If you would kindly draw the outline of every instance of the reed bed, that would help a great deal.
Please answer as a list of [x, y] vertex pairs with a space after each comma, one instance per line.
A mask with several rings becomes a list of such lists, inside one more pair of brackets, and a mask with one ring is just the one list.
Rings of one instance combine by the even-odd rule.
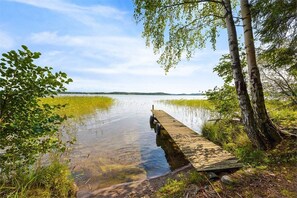
[[91, 96], [93, 97], [87, 96], [58, 96], [60, 97], [50, 98], [43, 98], [41, 99], [41, 103], [46, 103], [52, 105], [59, 105], [57, 104], [63, 105], [67, 104], [66, 105], [65, 107], [58, 110], [57, 111], [58, 114], [62, 116], [66, 115], [67, 116], [71, 116], [75, 118], [77, 118], [81, 116], [94, 113], [97, 110], [107, 110], [111, 107], [114, 102], [114, 99], [108, 97], [102, 96]]
[[184, 106], [196, 108], [202, 108], [210, 110], [213, 110], [214, 107], [213, 106], [208, 100], [194, 99], [176, 99], [172, 100], [163, 100], [162, 102], [166, 103], [167, 104], [175, 105], [180, 106]]

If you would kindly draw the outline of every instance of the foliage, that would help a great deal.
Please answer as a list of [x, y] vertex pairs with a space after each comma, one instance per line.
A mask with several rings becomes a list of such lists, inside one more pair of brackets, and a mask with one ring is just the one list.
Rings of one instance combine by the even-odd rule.
[[61, 116], [65, 116], [65, 115], [69, 117], [72, 116], [75, 118], [77, 118], [81, 116], [93, 113], [97, 110], [106, 110], [114, 103], [114, 99], [108, 97], [98, 96], [58, 96], [60, 97], [50, 98], [42, 98], [40, 102], [42, 104], [57, 105], [62, 104], [66, 104], [65, 108], [59, 109], [55, 112]]
[[[227, 85], [233, 84], [233, 75], [231, 58], [230, 54], [223, 54], [220, 59], [218, 64], [213, 68], [213, 71], [217, 73], [217, 75], [223, 79], [225, 84], [229, 84]], [[244, 77], [246, 77], [246, 73], [248, 72], [244, 71], [244, 70], [247, 66], [246, 55], [244, 51], [244, 47], [242, 46], [239, 47], [239, 52], [240, 56], [241, 66], [243, 69], [243, 73]]]
[[[253, 147], [246, 134], [244, 133], [242, 124], [238, 122], [226, 119], [223, 119], [216, 122], [208, 122], [203, 125], [202, 132], [203, 136], [221, 146], [228, 151], [235, 154], [243, 163], [254, 166], [265, 165], [270, 164], [289, 163], [293, 164], [297, 162], [297, 158], [296, 141], [284, 141], [283, 145], [281, 145], [275, 149], [268, 152], [264, 152]], [[297, 112], [295, 107], [291, 105], [287, 102], [277, 101], [267, 101], [267, 107], [270, 112], [271, 118], [284, 129], [292, 129], [292, 133], [297, 124], [296, 121]]]
[[[155, 52], [163, 51], [159, 59], [159, 63], [164, 66], [166, 73], [171, 68], [175, 66], [180, 62], [183, 55], [190, 59], [194, 53], [196, 49], [204, 48], [207, 41], [211, 43], [214, 49], [219, 28], [227, 28], [228, 34], [230, 54], [232, 61], [231, 67], [233, 72], [233, 76], [237, 90], [238, 98], [246, 130], [254, 144], [263, 149], [269, 148], [271, 143], [264, 135], [260, 136], [260, 130], [264, 131], [262, 127], [261, 123], [256, 122], [256, 118], [250, 102], [242, 70], [239, 53], [238, 41], [233, 14], [234, 7], [232, 8], [230, 0], [216, 1], [209, 0], [201, 1], [186, 1], [168, 0], [162, 1], [140, 0], [135, 0], [135, 17], [138, 22], [143, 22], [144, 28], [143, 35], [146, 39], [148, 45], [153, 44]], [[256, 89], [252, 89], [260, 96], [263, 95], [261, 86], [256, 86]], [[255, 109], [265, 111], [264, 98], [260, 97], [263, 104], [258, 106], [260, 107]], [[261, 84], [259, 75], [254, 75], [250, 78]], [[258, 115], [267, 115], [258, 113]], [[268, 119], [259, 119], [263, 121]], [[257, 69], [256, 64], [254, 69]], [[236, 3], [238, 1], [231, 1]], [[250, 46], [244, 46], [247, 48]]]
[[260, 53], [259, 60], [259, 64], [261, 68], [263, 79], [263, 84], [266, 92], [269, 97], [273, 99], [290, 100], [293, 104], [297, 105], [297, 62], [296, 53], [291, 48], [281, 47], [283, 48], [278, 48], [263, 50]]
[[[297, 27], [296, 10], [296, 0], [277, 0], [273, 1], [269, 0], [252, 0], [252, 10], [255, 28], [258, 36], [262, 43], [269, 44], [271, 49], [278, 47], [283, 46], [285, 41], [290, 47], [294, 47], [296, 50], [297, 42], [297, 32], [296, 25]], [[286, 40], [283, 39], [286, 38]]]
[[[233, 83], [232, 66], [231, 59], [229, 54], [224, 54], [220, 59], [219, 64], [214, 67], [213, 71], [217, 73], [219, 77], [220, 77], [224, 80], [224, 84], [221, 88], [216, 87], [212, 90], [207, 91], [206, 94], [207, 98], [214, 106], [216, 111], [220, 114], [220, 118], [229, 119], [231, 119], [235, 117], [239, 117], [239, 115], [238, 115], [240, 111], [235, 87]], [[240, 52], [240, 56], [241, 62], [242, 67], [245, 68], [246, 66], [245, 54], [243, 50], [241, 48]], [[246, 72], [244, 72], [244, 75], [246, 75]]]
[[[211, 42], [213, 48], [215, 48], [216, 40], [219, 35], [218, 28], [225, 28], [224, 13], [225, 15], [225, 8], [222, 2], [216, 1], [185, 1], [167, 0], [163, 1], [141, 0], [134, 0], [135, 8], [134, 16], [137, 22], [143, 22], [144, 28], [143, 35], [146, 39], [146, 42], [148, 46], [152, 44], [156, 53], [162, 51], [159, 61], [160, 64], [164, 66], [165, 71], [168, 72], [170, 68], [175, 66], [181, 59], [184, 52], [188, 60], [192, 57], [196, 48], [205, 48], [207, 40]], [[231, 1], [236, 3], [236, 1]]]
[[58, 115], [54, 113], [55, 110], [62, 108], [62, 105], [51, 105], [45, 104], [39, 105], [40, 98], [47, 97], [53, 97], [59, 93], [67, 90], [64, 86], [72, 81], [64, 72], [52, 73], [52, 67], [41, 67], [34, 64], [34, 60], [38, 59], [42, 55], [38, 52], [31, 52], [26, 46], [22, 46], [22, 49], [17, 51], [12, 50], [6, 53], [2, 54], [0, 70], [1, 74], [0, 83], [0, 149], [1, 153], [0, 158], [0, 162], [1, 174], [7, 176], [5, 178], [9, 180], [17, 176], [23, 172], [25, 173], [41, 154], [51, 151], [63, 151], [65, 147], [57, 135], [59, 126], [66, 118]]
[[296, 120], [297, 114], [297, 107], [296, 105], [292, 105], [291, 103], [287, 101], [275, 100], [269, 100], [266, 102], [267, 108], [271, 117], [276, 124], [284, 129], [291, 130], [292, 132], [295, 128], [296, 131], [297, 122], [297, 118]]
[[250, 144], [250, 142], [245, 132], [244, 131], [243, 126], [237, 121], [227, 120], [223, 119], [215, 122], [208, 122], [204, 124], [202, 131], [203, 136], [219, 145], [223, 146], [224, 147], [230, 147], [232, 150], [232, 147], [228, 146], [230, 143], [234, 143], [238, 146], [245, 146], [249, 144]]
[[234, 154], [244, 163], [255, 166], [262, 163], [266, 160], [265, 156], [265, 152], [254, 148], [252, 145], [243, 129], [243, 125], [238, 122], [234, 122], [226, 120], [219, 120], [221, 121], [210, 123], [206, 123], [203, 127], [202, 132], [203, 136], [221, 146], [226, 150]]
[[57, 161], [52, 162], [49, 166], [39, 168], [35, 174], [36, 174], [36, 178], [34, 184], [35, 185], [40, 188], [50, 191], [51, 197], [67, 197], [72, 194], [73, 194], [75, 190], [73, 184], [74, 182], [70, 171], [67, 165], [68, 164], [63, 164]]
[[220, 88], [215, 87], [212, 91], [207, 91], [206, 94], [208, 98], [209, 101], [214, 105], [215, 109], [219, 114], [221, 119], [222, 118], [231, 119], [235, 117], [241, 117], [238, 115], [240, 111], [235, 88], [236, 87], [225, 84]]
[[38, 167], [37, 169], [31, 169], [26, 172], [20, 173], [17, 178], [10, 181], [10, 183], [0, 183], [0, 196], [3, 197], [65, 197], [74, 197], [75, 191], [76, 191], [71, 173], [69, 169], [67, 164], [61, 163], [55, 159], [50, 165], [42, 167]]
[[187, 189], [187, 186], [191, 184], [201, 185], [205, 185], [207, 182], [206, 176], [196, 171], [191, 171], [189, 174], [185, 175], [180, 174], [178, 179], [171, 179], [171, 178], [167, 180], [166, 184], [157, 191], [156, 196], [162, 198], [164, 197], [169, 198], [175, 198], [184, 197], [184, 194]]
[[159, 189], [157, 198], [158, 197], [168, 197], [173, 198], [182, 197], [183, 192], [186, 186], [186, 183], [180, 180], [180, 181], [173, 179], [169, 179], [166, 184], [166, 185]]
[[289, 0], [285, 1], [281, 0], [272, 1], [266, 0], [252, 0], [252, 8], [253, 16], [256, 32], [260, 40], [266, 46], [259, 50], [259, 64], [262, 68], [262, 73], [264, 77], [264, 87], [269, 95], [268, 96], [274, 99], [288, 99], [297, 105], [297, 61], [296, 57], [297, 49], [297, 32], [296, 6], [297, 0]]

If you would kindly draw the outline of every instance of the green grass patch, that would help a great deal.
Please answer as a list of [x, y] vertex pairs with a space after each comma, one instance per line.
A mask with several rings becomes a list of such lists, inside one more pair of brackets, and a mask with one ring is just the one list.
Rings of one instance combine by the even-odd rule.
[[111, 107], [114, 102], [114, 99], [108, 97], [100, 96], [96, 96], [92, 97], [88, 96], [60, 96], [62, 97], [48, 98], [43, 98], [41, 99], [41, 103], [46, 103], [52, 105], [62, 105], [66, 104], [65, 108], [62, 108], [57, 111], [58, 114], [62, 116], [66, 115], [67, 116], [71, 116], [75, 118], [77, 118], [81, 116], [94, 113], [97, 110], [107, 110]]
[[[288, 143], [283, 143], [287, 145], [281, 149], [277, 148], [271, 151], [266, 152], [256, 149], [251, 143], [245, 132], [242, 124], [238, 121], [232, 119], [232, 117], [228, 117], [214, 122], [206, 122], [202, 128], [202, 133], [204, 137], [221, 146], [226, 150], [234, 154], [244, 163], [253, 166], [258, 166], [270, 164], [284, 163], [297, 163], [297, 152], [296, 148]], [[284, 129], [295, 130], [297, 123], [297, 107], [285, 101], [267, 100], [266, 105], [270, 116], [275, 124], [282, 127]], [[198, 108], [203, 108], [215, 111], [213, 104], [207, 100], [189, 100], [182, 99], [178, 100], [166, 100], [161, 102], [179, 106], [184, 106]]]
[[180, 174], [178, 178], [176, 179], [169, 178], [164, 186], [159, 189], [156, 193], [156, 197], [163, 198], [175, 198], [184, 197], [185, 191], [186, 193], [187, 188], [190, 184], [194, 184], [202, 186], [206, 184], [207, 182], [207, 180], [204, 175], [196, 171], [192, 171], [186, 175]]
[[291, 129], [297, 126], [297, 106], [285, 101], [281, 101], [269, 100], [271, 101], [266, 101], [266, 104], [269, 114], [274, 122], [275, 123], [283, 128], [287, 129]]
[[180, 106], [184, 106], [198, 108], [202, 108], [206, 109], [211, 110], [213, 109], [213, 105], [207, 100], [191, 99], [190, 100], [184, 99], [179, 99], [175, 100], [163, 100], [161, 101], [167, 104], [175, 105]]
[[221, 146], [226, 150], [232, 153], [237, 157], [244, 163], [253, 166], [258, 166], [269, 161], [269, 160], [265, 152], [254, 148], [249, 139], [244, 131], [244, 127], [240, 123], [229, 120], [221, 120], [216, 122], [209, 122], [205, 123], [202, 129], [202, 133], [204, 137], [217, 144]]
[[3, 177], [0, 182], [0, 197], [19, 197], [23, 198], [30, 197], [66, 197], [75, 197], [75, 193], [77, 190], [74, 184], [74, 181], [71, 175], [68, 165], [57, 161], [53, 161], [50, 165], [27, 171], [17, 173], [17, 177], [6, 180]]
[[179, 181], [174, 179], [168, 179], [166, 185], [159, 189], [158, 194], [157, 192], [157, 197], [163, 198], [167, 197], [169, 198], [182, 197], [184, 191], [187, 185], [187, 183], [182, 180]]
[[282, 189], [284, 190], [281, 190], [281, 194], [285, 197], [292, 198], [297, 197], [297, 193], [295, 192], [291, 192], [286, 189]]

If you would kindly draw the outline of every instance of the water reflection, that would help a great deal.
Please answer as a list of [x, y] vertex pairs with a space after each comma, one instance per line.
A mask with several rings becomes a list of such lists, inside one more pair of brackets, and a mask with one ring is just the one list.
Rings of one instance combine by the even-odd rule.
[[158, 102], [160, 100], [184, 98], [183, 99], [199, 98], [199, 96], [160, 96], [113, 95], [109, 96], [116, 99], [116, 104], [111, 107], [108, 111], [99, 112], [85, 117], [82, 123], [77, 123], [76, 137], [77, 141], [70, 156], [71, 160], [72, 171], [81, 190], [92, 190], [120, 183], [161, 175], [183, 165], [184, 162], [180, 164], [175, 163], [177, 157], [181, 163], [179, 154], [165, 136], [156, 136], [148, 121], [151, 114], [150, 110], [152, 105], [155, 104], [155, 109], [160, 109], [164, 110], [191, 128], [199, 133], [204, 119], [208, 119], [208, 115], [206, 111], [197, 109], [193, 109], [182, 107], [177, 107]]
[[166, 159], [170, 167], [171, 172], [172, 171], [182, 167], [188, 164], [189, 164], [189, 162], [185, 157], [176, 144], [170, 136], [166, 131], [162, 129], [160, 133], [161, 134], [156, 135], [156, 145], [161, 147], [164, 150]]

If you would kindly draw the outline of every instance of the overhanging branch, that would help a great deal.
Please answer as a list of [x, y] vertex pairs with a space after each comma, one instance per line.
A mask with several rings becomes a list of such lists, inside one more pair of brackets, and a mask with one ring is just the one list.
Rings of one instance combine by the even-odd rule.
[[210, 2], [214, 3], [223, 4], [223, 3], [222, 1], [210, 0], [200, 0], [196, 1], [187, 1], [173, 4], [169, 5], [162, 6], [162, 7], [160, 8], [165, 9], [178, 6], [188, 4], [197, 4], [206, 2]]

